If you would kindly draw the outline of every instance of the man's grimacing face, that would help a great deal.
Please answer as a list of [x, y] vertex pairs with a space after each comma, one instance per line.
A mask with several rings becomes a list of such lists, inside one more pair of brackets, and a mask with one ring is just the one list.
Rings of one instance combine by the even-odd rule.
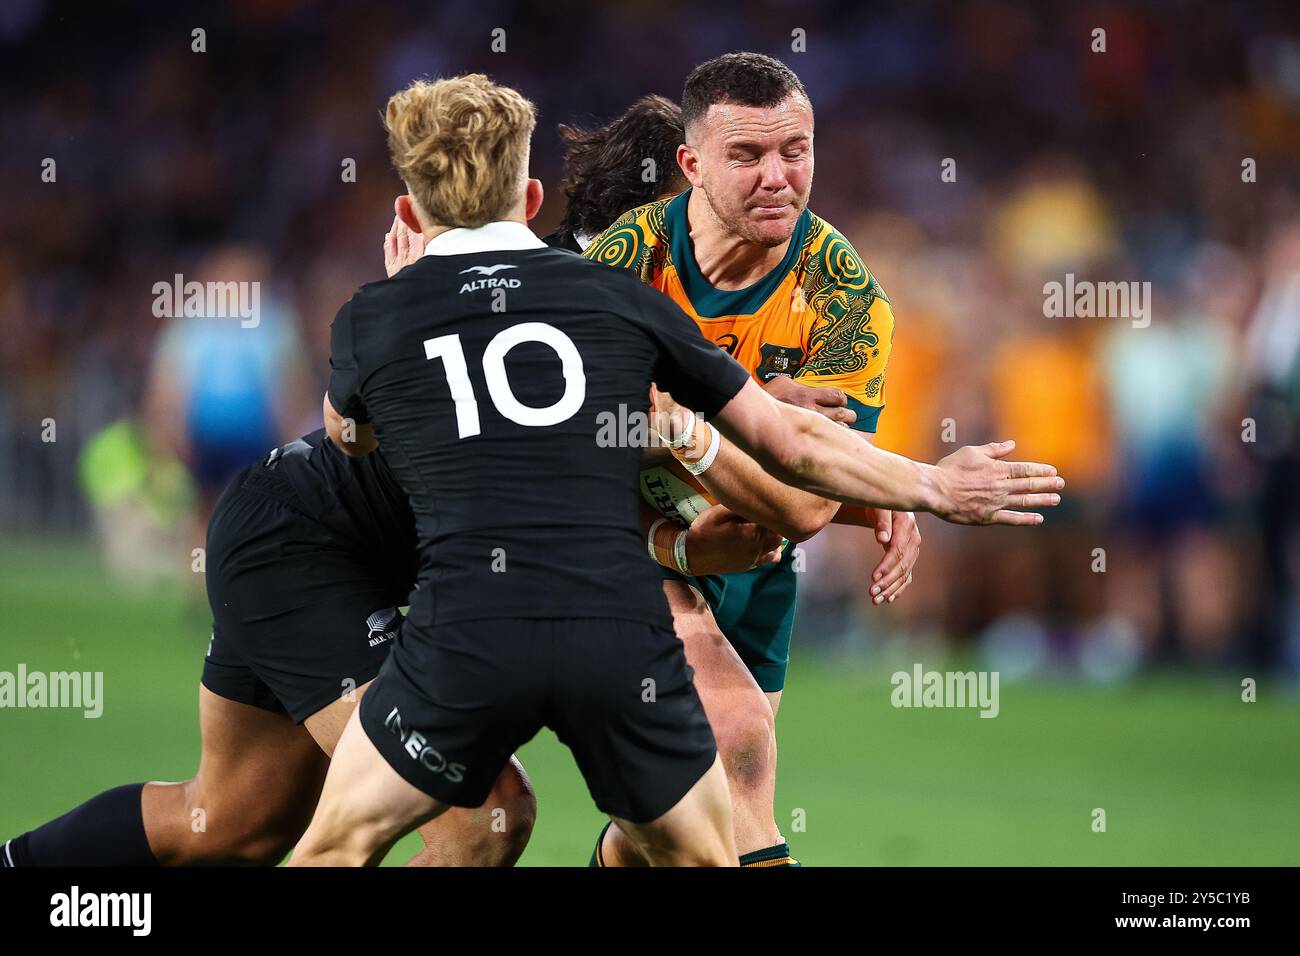
[[726, 103], [715, 103], [688, 133], [688, 148], [693, 149], [698, 164], [687, 174], [694, 186], [704, 193], [712, 210], [725, 227], [745, 240], [770, 248], [789, 240], [799, 216], [806, 207], [813, 179], [813, 112], [806, 98], [794, 93], [772, 107], [755, 107]]

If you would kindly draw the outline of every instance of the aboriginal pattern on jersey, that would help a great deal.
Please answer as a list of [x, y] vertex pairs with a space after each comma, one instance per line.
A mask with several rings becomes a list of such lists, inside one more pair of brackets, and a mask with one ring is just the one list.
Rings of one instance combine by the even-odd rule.
[[665, 209], [671, 199], [664, 199], [646, 206], [633, 209], [625, 213], [594, 241], [593, 246], [586, 251], [586, 257], [604, 264], [636, 272], [643, 281], [650, 282], [663, 268], [668, 251]]
[[695, 319], [701, 330], [763, 383], [785, 373], [812, 385], [842, 388], [857, 418], [853, 428], [873, 432], [884, 404], [885, 372], [893, 342], [894, 319], [890, 300], [846, 238], [829, 223], [805, 209], [792, 234], [791, 246], [780, 267], [744, 290], [716, 290], [700, 275], [687, 234], [686, 208], [689, 192], [627, 211], [586, 250], [587, 257], [628, 271], [667, 294]]
[[[893, 328], [877, 330], [871, 308], [878, 299], [889, 304], [889, 299], [846, 239], [819, 218], [814, 218], [805, 254], [803, 292], [809, 307], [820, 319], [810, 331], [808, 357], [799, 374], [844, 375], [857, 373], [867, 368], [880, 353], [882, 334], [888, 334], [892, 341]], [[873, 396], [879, 393], [882, 376], [878, 375], [868, 383], [867, 394]]]

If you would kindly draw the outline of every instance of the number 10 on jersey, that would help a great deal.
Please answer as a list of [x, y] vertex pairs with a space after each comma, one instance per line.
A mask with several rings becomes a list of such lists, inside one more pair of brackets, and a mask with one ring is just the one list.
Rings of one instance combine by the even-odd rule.
[[[547, 323], [527, 322], [506, 328], [493, 337], [484, 350], [481, 362], [490, 397], [495, 407], [506, 418], [523, 426], [542, 427], [558, 424], [572, 417], [584, 405], [586, 384], [582, 358], [574, 343], [563, 331]], [[558, 401], [545, 407], [533, 407], [522, 404], [513, 393], [505, 367], [505, 357], [513, 347], [528, 342], [537, 342], [548, 346], [558, 354], [565, 383], [564, 393]], [[459, 333], [431, 338], [423, 342], [427, 359], [442, 358], [451, 396], [455, 404], [458, 434], [461, 439], [478, 435], [481, 431], [479, 409]]]

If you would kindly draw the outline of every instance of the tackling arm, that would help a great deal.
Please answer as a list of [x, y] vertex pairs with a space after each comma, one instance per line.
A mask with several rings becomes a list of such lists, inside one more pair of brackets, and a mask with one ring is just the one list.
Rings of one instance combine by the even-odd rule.
[[[696, 478], [721, 504], [761, 526], [770, 529], [795, 542], [804, 541], [818, 533], [831, 521], [839, 507], [839, 503], [785, 484], [764, 471], [759, 464], [733, 444], [727, 443], [721, 446], [711, 466]], [[708, 427], [698, 419], [693, 439], [674, 454], [686, 465], [706, 452], [709, 439]]]
[[1058, 492], [1065, 484], [1051, 465], [1001, 460], [1014, 449], [1014, 442], [965, 447], [934, 465], [919, 463], [875, 447], [812, 412], [775, 401], [750, 380], [713, 420], [720, 430], [775, 477], [810, 492], [847, 503], [900, 511], [928, 511], [952, 523], [1037, 525], [1043, 516], [1011, 509], [1052, 507], [1060, 502]]

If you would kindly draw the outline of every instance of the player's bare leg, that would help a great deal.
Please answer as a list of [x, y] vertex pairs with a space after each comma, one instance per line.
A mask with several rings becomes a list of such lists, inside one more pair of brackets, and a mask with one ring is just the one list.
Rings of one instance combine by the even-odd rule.
[[449, 811], [418, 828], [425, 845], [404, 865], [444, 867], [467, 866], [513, 866], [521, 856], [529, 841], [536, 817], [536, 797], [530, 781], [517, 758], [511, 757], [483, 805], [477, 808], [452, 807]]
[[[329, 756], [353, 704], [346, 702], [310, 719], [318, 738], [284, 714], [229, 700], [199, 685], [201, 751], [196, 777], [182, 782], [152, 782], [116, 788], [94, 798], [57, 819], [10, 842], [8, 852], [19, 865], [275, 865], [294, 847], [310, 821], [329, 767]], [[514, 759], [501, 773], [482, 809], [457, 810], [424, 833], [429, 845], [410, 862], [416, 865], [469, 866], [514, 865], [528, 840], [535, 812], [535, 798], [521, 766]]]
[[[512, 866], [519, 860], [530, 838], [536, 814], [536, 800], [531, 784], [519, 761], [512, 757], [497, 779], [484, 804], [476, 809], [456, 807], [419, 828], [425, 847], [407, 862], [406, 866]], [[307, 719], [305, 724], [322, 750], [332, 755], [344, 729], [369, 683], [358, 689], [354, 700], [339, 699]]]
[[738, 866], [731, 816], [731, 802], [728, 795], [726, 775], [719, 756], [711, 767], [675, 806], [660, 817], [648, 823], [636, 824], [615, 818], [616, 826], [652, 866]]
[[11, 843], [20, 865], [274, 865], [290, 850], [308, 824], [328, 768], [328, 758], [308, 732], [285, 715], [224, 698], [199, 685], [199, 720], [202, 744], [198, 771], [192, 780], [128, 785], [106, 792]]
[[[736, 847], [741, 855], [781, 844], [783, 840], [773, 814], [776, 771], [775, 725], [772, 706], [716, 623], [710, 609], [696, 590], [679, 581], [664, 581], [664, 589], [673, 617], [675, 630], [683, 642], [687, 661], [694, 670], [694, 683], [712, 727], [729, 786]], [[601, 863], [608, 866], [646, 866], [645, 860], [617, 823], [606, 830], [601, 845]]]
[[146, 833], [150, 848], [161, 865], [274, 865], [289, 851], [308, 822], [330, 761], [309, 734], [286, 715], [225, 699], [199, 685], [199, 711], [202, 745], [199, 768], [193, 780], [175, 783], [154, 782], [146, 784], [140, 797]]
[[420, 791], [397, 774], [374, 746], [360, 725], [359, 713], [354, 709], [338, 742], [315, 815], [289, 861], [289, 866], [376, 866], [399, 838], [450, 809], [447, 805]]

